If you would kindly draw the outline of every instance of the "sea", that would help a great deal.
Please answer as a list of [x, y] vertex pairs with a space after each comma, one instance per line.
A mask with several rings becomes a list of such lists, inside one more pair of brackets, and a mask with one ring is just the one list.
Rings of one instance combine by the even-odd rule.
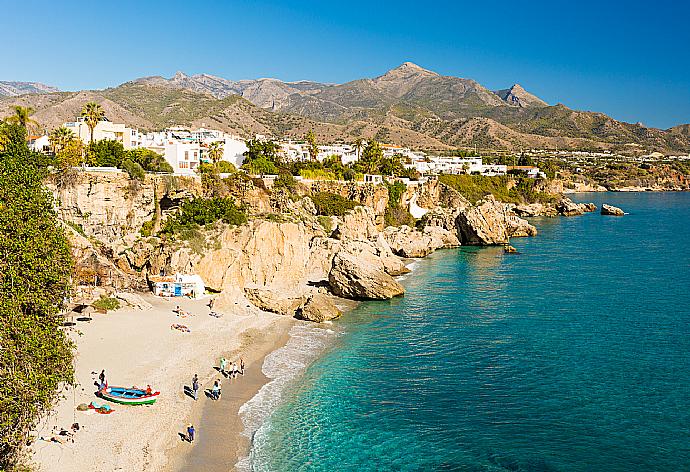
[[238, 464], [241, 470], [261, 471], [690, 471], [690, 246], [690, 193], [595, 193], [574, 195], [575, 201], [616, 204], [628, 213], [622, 217], [602, 216], [598, 212], [570, 218], [537, 218], [530, 221], [539, 229], [539, 236], [511, 240], [519, 254], [504, 254], [500, 248], [470, 247], [440, 251], [414, 263], [413, 272], [402, 278], [406, 296], [390, 301], [365, 303], [329, 325], [298, 324], [293, 328], [291, 342], [265, 359], [264, 370], [272, 381], [240, 411], [252, 441], [250, 454]]

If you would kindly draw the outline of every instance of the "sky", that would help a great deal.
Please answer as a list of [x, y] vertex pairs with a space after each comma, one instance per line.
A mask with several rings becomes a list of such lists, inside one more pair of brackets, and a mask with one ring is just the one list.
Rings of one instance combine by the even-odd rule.
[[492, 90], [518, 83], [550, 104], [562, 103], [575, 109], [603, 112], [619, 120], [665, 128], [690, 121], [690, 0], [624, 1], [591, 0], [476, 1], [303, 1], [299, 2], [128, 0], [114, 2], [34, 0], [0, 0], [0, 80], [38, 81], [66, 90], [101, 89], [146, 75], [172, 76], [178, 69], [188, 74], [207, 73], [233, 80], [267, 77], [337, 83], [380, 75], [408, 60], [440, 74], [473, 79]]

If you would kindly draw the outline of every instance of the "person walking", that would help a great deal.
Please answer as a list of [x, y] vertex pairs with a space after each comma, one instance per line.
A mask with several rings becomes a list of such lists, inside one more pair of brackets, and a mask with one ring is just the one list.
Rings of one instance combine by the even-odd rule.
[[187, 428], [187, 438], [190, 443], [194, 441], [195, 431], [194, 426], [190, 423], [188, 423]]
[[225, 376], [226, 375], [227, 361], [223, 356], [220, 361], [220, 369], [221, 373]]
[[235, 361], [233, 364], [233, 369], [232, 374], [233, 378], [236, 378], [238, 373], [237, 363]]
[[244, 359], [242, 357], [240, 360], [240, 371], [241, 375], [244, 375], [245, 367]]
[[221, 393], [221, 388], [219, 384], [220, 380], [216, 380], [212, 388], [212, 395], [214, 399], [215, 400], [219, 400]]
[[99, 391], [102, 390], [103, 390], [108, 387], [107, 386], [106, 377], [104, 369], [103, 369], [99, 375], [98, 380], [99, 378]]
[[195, 401], [198, 400], [198, 397], [199, 383], [197, 374], [195, 374], [192, 380], [192, 384], [193, 396]]

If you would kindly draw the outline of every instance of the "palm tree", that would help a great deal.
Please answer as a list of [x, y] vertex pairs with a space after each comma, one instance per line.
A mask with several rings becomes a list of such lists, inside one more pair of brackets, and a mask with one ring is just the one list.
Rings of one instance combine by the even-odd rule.
[[74, 133], [69, 129], [63, 126], [55, 129], [51, 132], [49, 136], [49, 140], [53, 149], [56, 154], [67, 146], [75, 137]]
[[13, 106], [14, 114], [7, 118], [7, 121], [11, 123], [17, 124], [25, 128], [28, 135], [31, 130], [35, 130], [38, 126], [38, 122], [34, 120], [30, 117], [35, 111], [32, 107], [25, 107], [18, 105]]
[[360, 156], [361, 149], [362, 149], [364, 144], [364, 140], [362, 138], [358, 138], [351, 144], [355, 147], [357, 155], [357, 160], [359, 160]]
[[93, 102], [89, 102], [85, 104], [82, 110], [81, 116], [82, 116], [89, 129], [90, 133], [90, 143], [93, 143], [94, 134], [94, 130], [97, 125], [101, 121], [105, 118], [105, 114], [100, 104]]
[[218, 163], [222, 159], [224, 152], [223, 147], [224, 143], [221, 141], [214, 141], [209, 144], [209, 148], [208, 152], [209, 156], [214, 164]]

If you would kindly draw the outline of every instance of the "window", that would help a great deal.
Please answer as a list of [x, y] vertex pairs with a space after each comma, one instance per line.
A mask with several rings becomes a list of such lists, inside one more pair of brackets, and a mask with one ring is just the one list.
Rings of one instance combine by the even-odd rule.
[[187, 151], [185, 151], [184, 156], [185, 160], [188, 160], [189, 158], [189, 152]]

